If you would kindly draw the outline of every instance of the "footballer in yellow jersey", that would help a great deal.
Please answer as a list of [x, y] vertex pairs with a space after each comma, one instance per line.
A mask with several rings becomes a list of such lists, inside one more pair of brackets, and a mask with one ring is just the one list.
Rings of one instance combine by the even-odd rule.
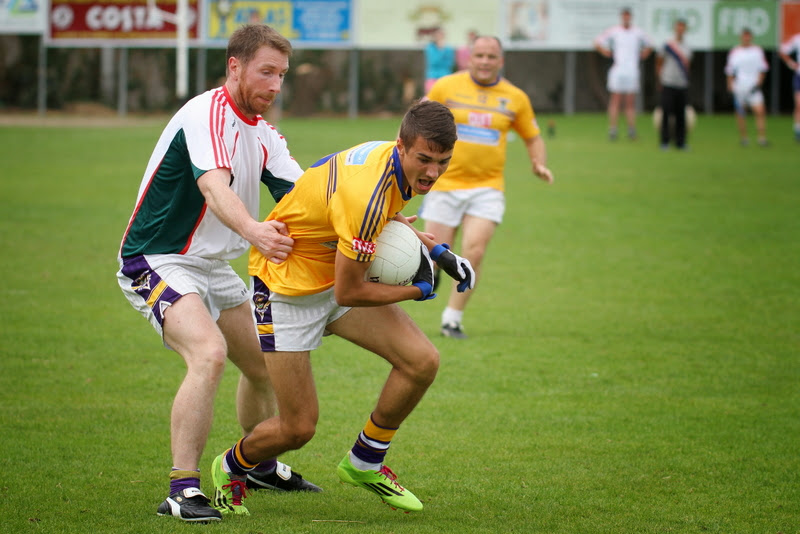
[[375, 249], [375, 240], [385, 224], [402, 210], [415, 193], [410, 186], [406, 185], [400, 162], [400, 152], [395, 142], [373, 141], [329, 156], [312, 165], [267, 218], [285, 223], [294, 242], [292, 252], [284, 262], [277, 264], [268, 261], [255, 248], [251, 251], [249, 269], [251, 275], [258, 276], [274, 292], [289, 295], [305, 295], [320, 292], [333, 286], [335, 277], [334, 265], [337, 251], [350, 259], [362, 262], [371, 262]]
[[[533, 173], [546, 182], [552, 182], [553, 175], [546, 165], [546, 151], [530, 100], [525, 93], [500, 75], [504, 62], [501, 42], [494, 37], [480, 36], [473, 41], [468, 69], [439, 79], [429, 92], [426, 98], [445, 104], [453, 112], [458, 131], [458, 137], [450, 167], [437, 183], [436, 188], [422, 203], [419, 215], [426, 221], [425, 230], [442, 242], [453, 242], [457, 229], [461, 228], [461, 250], [477, 272], [496, 227], [502, 221], [505, 209], [504, 178], [508, 130], [515, 130], [523, 140], [530, 159]], [[451, 291], [448, 304], [442, 315], [442, 335], [461, 339], [466, 337], [462, 329], [463, 313], [471, 293]]]
[[[410, 286], [394, 286], [366, 281], [365, 274], [376, 249], [375, 240], [389, 219], [407, 220], [399, 213], [414, 195], [428, 194], [449, 163], [457, 135], [452, 113], [441, 103], [426, 101], [413, 105], [403, 118], [397, 142], [368, 142], [322, 159], [305, 172], [267, 218], [285, 224], [295, 244], [285, 261], [251, 253], [249, 268], [253, 278], [253, 299], [259, 339], [277, 402], [279, 414], [258, 424], [248, 436], [217, 457], [212, 466], [213, 479], [221, 481], [214, 498], [226, 503], [226, 488], [245, 478], [257, 462], [303, 446], [313, 437], [320, 412], [311, 368], [310, 351], [318, 347], [325, 333], [337, 335], [382, 357], [393, 367], [374, 409], [352, 447], [336, 468], [340, 481], [371, 491], [392, 507], [410, 511], [422, 510], [422, 503], [408, 489], [396, 482], [397, 476], [382, 462], [396, 431], [424, 395], [438, 371], [439, 356], [435, 346], [397, 303], [406, 300], [432, 299], [433, 262], [459, 282], [460, 292], [474, 287], [474, 272], [468, 262], [419, 232], [421, 265]], [[344, 363], [341, 376], [347, 376], [348, 364]]]
[[468, 69], [439, 79], [426, 98], [445, 104], [452, 111], [457, 125], [458, 137], [452, 160], [447, 172], [439, 179], [435, 190], [441, 191], [487, 187], [504, 191], [504, 170], [506, 155], [507, 134], [512, 128], [524, 139], [535, 138], [540, 132], [529, 98], [524, 92], [502, 77], [489, 84], [485, 85], [476, 82]]

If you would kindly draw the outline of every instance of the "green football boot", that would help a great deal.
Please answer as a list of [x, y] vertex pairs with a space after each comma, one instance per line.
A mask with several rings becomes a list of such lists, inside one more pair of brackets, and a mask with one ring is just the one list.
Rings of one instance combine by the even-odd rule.
[[401, 509], [407, 511], [419, 511], [423, 510], [423, 505], [413, 493], [396, 482], [397, 476], [385, 465], [378, 471], [364, 471], [356, 469], [350, 461], [350, 453], [348, 452], [339, 464], [337, 470], [340, 480], [344, 483], [363, 488], [375, 493], [387, 504], [394, 509]]
[[215, 490], [212, 506], [224, 514], [231, 513], [239, 515], [249, 515], [248, 509], [242, 504], [242, 500], [246, 497], [246, 477], [238, 477], [232, 476], [225, 472], [222, 467], [222, 462], [226, 452], [216, 457], [212, 463], [212, 478]]

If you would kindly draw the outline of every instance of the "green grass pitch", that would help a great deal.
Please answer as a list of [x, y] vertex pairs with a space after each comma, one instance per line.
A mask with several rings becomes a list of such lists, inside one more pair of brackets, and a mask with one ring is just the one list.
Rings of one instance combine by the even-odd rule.
[[[384, 361], [331, 337], [312, 356], [322, 409], [315, 440], [283, 459], [327, 491], [318, 495], [255, 494], [247, 501], [252, 517], [230, 517], [218, 524], [197, 527], [154, 515], [168, 485], [170, 404], [184, 371], [179, 356], [164, 349], [149, 325], [128, 305], [115, 283], [116, 253], [147, 158], [166, 119], [115, 127], [0, 126], [0, 244], [0, 527], [3, 532], [438, 533], [491, 532], [595, 533], [638, 532], [800, 533], [800, 146], [792, 140], [790, 117], [769, 117], [770, 148], [739, 147], [733, 116], [699, 116], [688, 153], [660, 151], [648, 116], [640, 116], [640, 141], [608, 143], [603, 115], [554, 116], [556, 136], [545, 137], [556, 182], [549, 186], [532, 176], [520, 140], [509, 144], [507, 212], [486, 257], [484, 273], [465, 317], [466, 343], [439, 337], [438, 322], [449, 288], [432, 301], [402, 304], [441, 349], [441, 372], [425, 399], [400, 430], [386, 460], [426, 506], [422, 513], [408, 515], [390, 510], [367, 492], [338, 484], [334, 468], [365, 422], [388, 370]], [[398, 117], [379, 119], [284, 119], [279, 126], [301, 166], [362, 141], [395, 138]], [[237, 371], [230, 365], [217, 397], [215, 420], [203, 460], [203, 488], [210, 494], [209, 462], [239, 436], [233, 407]], [[263, 213], [273, 204], [264, 194]]]

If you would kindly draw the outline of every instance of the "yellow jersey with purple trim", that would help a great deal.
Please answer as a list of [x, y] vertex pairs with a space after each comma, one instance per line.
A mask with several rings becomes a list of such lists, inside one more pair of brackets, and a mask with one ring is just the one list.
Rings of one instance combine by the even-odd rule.
[[488, 187], [504, 191], [504, 170], [506, 155], [507, 133], [512, 128], [525, 140], [538, 136], [540, 132], [530, 100], [524, 92], [504, 78], [491, 85], [481, 85], [473, 79], [468, 71], [461, 71], [437, 80], [427, 96], [447, 106], [453, 112], [458, 132], [458, 138], [448, 170], [437, 180], [434, 190], [442, 191]]
[[318, 293], [333, 286], [336, 249], [353, 261], [372, 262], [376, 246], [375, 240], [387, 222], [403, 209], [414, 194], [405, 184], [395, 142], [374, 141], [362, 144], [344, 151], [327, 156], [310, 167], [268, 215], [266, 220], [279, 220], [287, 225], [289, 234], [294, 240], [293, 249], [284, 262], [277, 264], [270, 262], [252, 247], [249, 259], [249, 274], [260, 278], [272, 292], [293, 296], [298, 296]]

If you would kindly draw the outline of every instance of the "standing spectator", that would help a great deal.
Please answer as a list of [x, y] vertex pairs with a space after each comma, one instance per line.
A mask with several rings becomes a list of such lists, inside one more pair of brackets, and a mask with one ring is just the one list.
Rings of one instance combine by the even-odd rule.
[[[504, 169], [506, 156], [507, 134], [513, 128], [525, 142], [533, 173], [546, 182], [552, 182], [553, 176], [547, 165], [546, 149], [528, 96], [500, 75], [504, 60], [500, 41], [496, 37], [481, 36], [474, 41], [469, 69], [440, 79], [431, 89], [428, 98], [448, 105], [453, 112], [458, 129], [458, 139], [449, 169], [438, 181], [436, 188], [425, 197], [419, 214], [426, 221], [425, 231], [433, 234], [438, 242], [452, 243], [457, 229], [461, 228], [461, 252], [478, 273], [487, 248], [496, 228], [502, 221], [505, 209], [504, 186]], [[453, 290], [442, 316], [441, 334], [460, 339], [467, 337], [462, 326], [462, 318], [470, 295]]]
[[[374, 409], [352, 447], [340, 461], [337, 471], [340, 481], [369, 490], [391, 506], [412, 512], [424, 507], [412, 492], [400, 484], [383, 461], [397, 430], [422, 398], [437, 373], [440, 358], [435, 346], [397, 303], [410, 300], [433, 299], [433, 259], [461, 282], [461, 291], [473, 287], [474, 273], [466, 261], [419, 233], [421, 264], [411, 286], [393, 286], [367, 281], [365, 274], [375, 254], [375, 240], [390, 219], [408, 222], [400, 213], [414, 195], [426, 195], [449, 164], [457, 134], [451, 111], [439, 103], [426, 101], [413, 105], [404, 116], [396, 142], [368, 142], [328, 156], [311, 166], [267, 218], [285, 221], [296, 242], [292, 253], [282, 265], [271, 262], [259, 250], [251, 250], [249, 272], [253, 277], [255, 313], [264, 357], [277, 394], [278, 414], [256, 425], [253, 432], [216, 457], [212, 464], [216, 502], [245, 513], [243, 481], [256, 462], [303, 446], [313, 437], [319, 416], [318, 399], [312, 372], [311, 351], [319, 347], [326, 332], [334, 334], [378, 355], [392, 366]], [[341, 374], [345, 378], [354, 363], [342, 362]]]
[[477, 31], [473, 29], [468, 31], [467, 36], [467, 42], [456, 50], [456, 62], [457, 70], [464, 70], [468, 69], [471, 55], [471, 49], [474, 42], [478, 35]]
[[633, 26], [631, 10], [626, 7], [621, 10], [621, 24], [610, 27], [595, 39], [594, 45], [597, 51], [605, 57], [613, 59], [613, 63], [608, 73], [607, 86], [610, 94], [608, 107], [609, 129], [609, 139], [613, 141], [618, 138], [618, 116], [621, 102], [624, 106], [628, 129], [628, 137], [632, 140], [637, 139], [635, 99], [640, 89], [640, 62], [649, 56], [653, 48], [652, 41], [640, 28]]
[[[215, 393], [221, 380], [227, 356], [242, 372], [236, 401], [239, 421], [245, 433], [274, 411], [273, 394], [250, 309], [248, 288], [228, 262], [246, 251], [250, 243], [273, 262], [283, 262], [293, 246], [284, 224], [277, 221], [258, 222], [260, 181], [265, 182], [276, 200], [289, 190], [303, 172], [289, 152], [284, 138], [262, 119], [281, 89], [291, 51], [290, 42], [267, 25], [243, 25], [231, 35], [227, 50], [227, 78], [224, 85], [188, 100], [167, 125], [150, 157], [120, 249], [118, 283], [131, 305], [151, 323], [167, 347], [177, 352], [186, 363], [187, 373], [175, 397], [171, 413], [172, 466], [168, 497], [158, 506], [157, 515], [173, 515], [185, 521], [219, 521], [221, 514], [201, 491], [199, 463], [211, 426]], [[257, 475], [260, 487], [276, 487], [273, 478], [294, 485], [280, 489], [320, 490], [281, 465], [269, 459]]]
[[678, 19], [674, 25], [675, 36], [673, 40], [668, 41], [658, 53], [656, 60], [656, 70], [658, 79], [661, 85], [661, 97], [662, 115], [660, 141], [662, 150], [669, 149], [671, 126], [674, 126], [674, 137], [676, 148], [686, 150], [686, 107], [688, 103], [689, 70], [692, 52], [684, 42], [684, 35], [687, 27], [685, 19]]
[[[785, 63], [793, 72], [792, 82], [794, 101], [794, 112], [793, 116], [794, 120], [793, 128], [795, 141], [800, 142], [800, 33], [797, 33], [779, 47], [779, 54], [781, 58]], [[794, 58], [791, 57], [794, 53]]]
[[725, 68], [728, 92], [732, 92], [741, 145], [746, 147], [749, 143], [746, 121], [747, 106], [751, 109], [755, 117], [759, 145], [763, 147], [769, 146], [766, 136], [766, 113], [763, 93], [761, 89], [767, 72], [769, 68], [763, 49], [759, 46], [752, 43], [752, 31], [748, 28], [744, 28], [741, 32], [739, 45], [729, 51]]
[[427, 94], [430, 89], [438, 78], [452, 73], [455, 63], [455, 50], [451, 47], [446, 45], [445, 40], [445, 33], [443, 29], [437, 28], [434, 32], [431, 40], [426, 46], [424, 50], [425, 60], [425, 93]]

